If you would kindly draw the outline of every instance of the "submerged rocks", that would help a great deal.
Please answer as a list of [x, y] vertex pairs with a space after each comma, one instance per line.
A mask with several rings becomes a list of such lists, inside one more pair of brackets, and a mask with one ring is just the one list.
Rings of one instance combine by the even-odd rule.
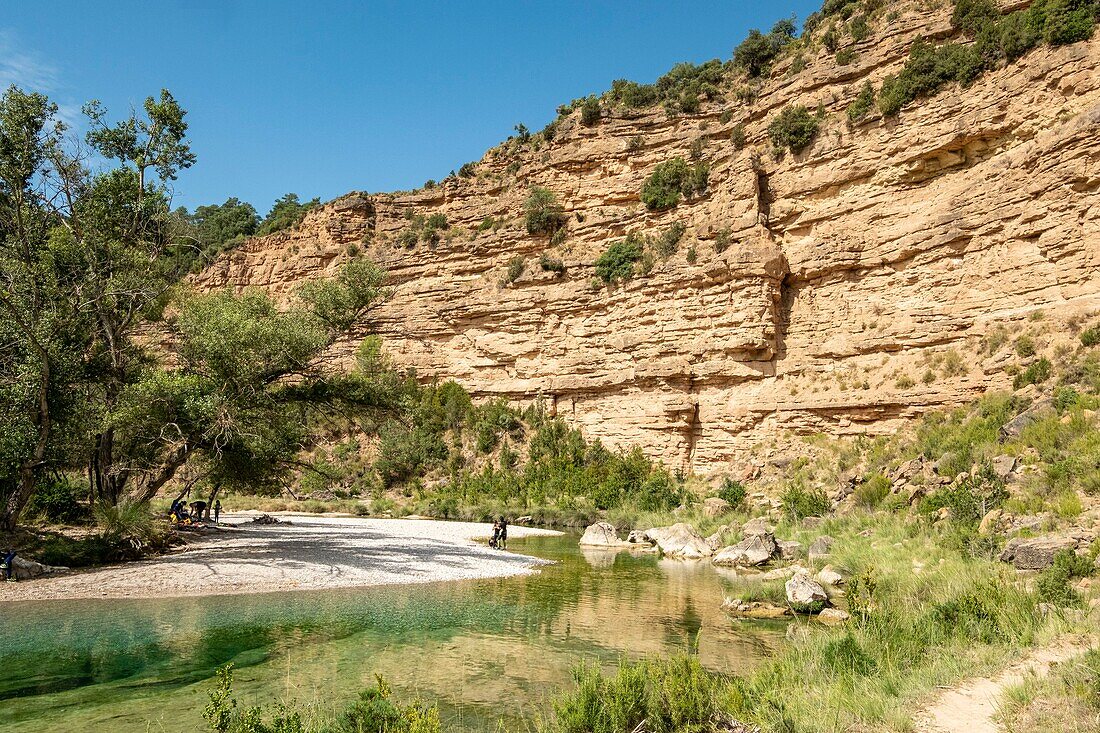
[[721, 608], [734, 616], [753, 619], [778, 619], [791, 615], [791, 610], [786, 607], [759, 601], [743, 601], [736, 599], [727, 599]]
[[606, 522], [601, 521], [593, 524], [587, 527], [579, 542], [579, 545], [593, 547], [621, 547], [626, 546], [629, 544], [618, 538], [616, 528], [612, 525]]
[[655, 528], [645, 531], [648, 538], [653, 541], [664, 555], [688, 559], [698, 559], [712, 556], [714, 551], [704, 538], [699, 535], [691, 525], [684, 523], [678, 523], [669, 527]]
[[823, 587], [817, 582], [804, 573], [797, 573], [785, 583], [785, 591], [788, 602], [795, 611], [802, 613], [818, 613], [828, 604], [828, 596]]
[[769, 534], [757, 534], [748, 536], [743, 540], [735, 545], [724, 548], [714, 557], [713, 562], [718, 565], [741, 566], [755, 566], [762, 565], [770, 561], [777, 551], [777, 545], [773, 536]]
[[1048, 535], [1032, 538], [1013, 538], [1008, 541], [999, 559], [1004, 562], [1010, 562], [1017, 570], [1041, 570], [1051, 566], [1057, 553], [1064, 550], [1073, 550], [1077, 548], [1079, 541], [1076, 537], [1064, 535]]

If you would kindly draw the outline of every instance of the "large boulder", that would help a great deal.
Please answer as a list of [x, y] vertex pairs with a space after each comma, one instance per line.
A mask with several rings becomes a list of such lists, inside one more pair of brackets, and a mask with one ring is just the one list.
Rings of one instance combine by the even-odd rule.
[[1053, 406], [1052, 398], [1048, 397], [1037, 401], [1003, 426], [1000, 431], [1001, 438], [1005, 440], [1018, 437], [1027, 426], [1040, 419], [1050, 412]]
[[1013, 538], [1008, 541], [1000, 556], [1000, 561], [1009, 562], [1017, 569], [1022, 570], [1041, 570], [1051, 566], [1053, 562], [1055, 554], [1064, 550], [1075, 550], [1078, 545], [1078, 538], [1061, 535], [1046, 535], [1041, 537], [1023, 538]]
[[583, 546], [596, 547], [621, 547], [629, 544], [618, 538], [615, 526], [605, 522], [600, 521], [593, 524], [587, 527], [580, 540], [579, 544]]
[[805, 573], [797, 573], [785, 583], [786, 597], [792, 609], [801, 613], [818, 613], [827, 605], [828, 596], [825, 590], [819, 583], [812, 579]]
[[649, 537], [645, 531], [641, 530], [633, 530], [628, 534], [627, 543], [633, 545], [653, 547], [654, 543]]
[[733, 566], [757, 566], [762, 565], [770, 561], [777, 551], [777, 547], [774, 537], [769, 534], [758, 534], [749, 536], [735, 545], [724, 548], [713, 559], [714, 564]]
[[703, 510], [704, 516], [711, 517], [718, 517], [728, 513], [732, 508], [729, 502], [719, 497], [708, 497], [703, 502]]
[[667, 556], [688, 559], [696, 559], [710, 557], [715, 552], [704, 538], [699, 535], [691, 525], [684, 523], [678, 523], [669, 527], [655, 528], [647, 530], [646, 534], [658, 547], [663, 554]]
[[58, 573], [67, 572], [70, 568], [57, 566], [50, 566], [17, 556], [13, 559], [13, 577], [17, 580], [21, 581], [34, 579], [46, 575]]
[[830, 535], [821, 535], [812, 542], [808, 550], [808, 559], [812, 562], [828, 557], [835, 540]]

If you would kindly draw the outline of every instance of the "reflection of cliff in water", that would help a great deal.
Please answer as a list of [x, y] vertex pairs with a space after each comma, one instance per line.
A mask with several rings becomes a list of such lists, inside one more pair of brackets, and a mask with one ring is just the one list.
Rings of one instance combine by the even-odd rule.
[[725, 582], [707, 563], [683, 563], [621, 553], [591, 562], [577, 550], [575, 538], [540, 538], [516, 542], [514, 549], [558, 560], [557, 564], [534, 576], [433, 585], [301, 593], [156, 600], [23, 603], [9, 611], [9, 632], [0, 642], [0, 663], [6, 671], [0, 683], [0, 728], [13, 731], [64, 731], [105, 727], [189, 731], [202, 727], [198, 716], [215, 668], [231, 660], [238, 668], [236, 687], [245, 705], [290, 697], [301, 701], [320, 700], [329, 708], [351, 699], [380, 672], [402, 693], [417, 693], [440, 704], [443, 715], [456, 726], [482, 729], [502, 715], [512, 721], [569, 681], [569, 669], [584, 657], [610, 664], [620, 659], [685, 650], [697, 652], [705, 666], [724, 672], [741, 672], [761, 657], [776, 635], [733, 622], [720, 612]]

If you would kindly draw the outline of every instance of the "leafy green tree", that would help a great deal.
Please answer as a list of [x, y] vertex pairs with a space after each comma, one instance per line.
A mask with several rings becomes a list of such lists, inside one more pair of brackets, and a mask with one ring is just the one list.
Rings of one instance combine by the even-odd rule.
[[256, 234], [260, 223], [260, 219], [254, 207], [232, 196], [222, 204], [197, 207], [194, 212], [188, 219], [194, 225], [199, 247], [200, 261], [208, 261], [224, 250], [250, 236]]
[[23, 92], [12, 85], [0, 99], [0, 345], [0, 529], [11, 530], [45, 475], [59, 467], [71, 450], [70, 432], [81, 419], [82, 354], [90, 325], [73, 305], [74, 283], [51, 246], [54, 233], [66, 223], [51, 203], [60, 190], [81, 173], [80, 166], [62, 151], [65, 127], [57, 118], [57, 107], [41, 94]]
[[307, 212], [321, 204], [318, 197], [304, 203], [300, 203], [297, 193], [288, 193], [275, 201], [271, 209], [261, 222], [256, 233], [260, 235], [266, 235], [296, 226], [301, 222]]

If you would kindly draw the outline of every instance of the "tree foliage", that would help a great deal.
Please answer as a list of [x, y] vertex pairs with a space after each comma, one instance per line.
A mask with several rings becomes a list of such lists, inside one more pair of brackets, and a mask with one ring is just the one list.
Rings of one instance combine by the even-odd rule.
[[681, 156], [657, 165], [644, 183], [639, 196], [649, 210], [660, 210], [675, 207], [682, 198], [690, 199], [705, 192], [708, 186], [709, 166], [702, 161], [690, 166]]
[[297, 193], [288, 193], [276, 200], [271, 209], [261, 222], [256, 233], [260, 235], [265, 235], [297, 226], [302, 220], [306, 213], [320, 204], [320, 200], [316, 198], [304, 203], [300, 202]]

